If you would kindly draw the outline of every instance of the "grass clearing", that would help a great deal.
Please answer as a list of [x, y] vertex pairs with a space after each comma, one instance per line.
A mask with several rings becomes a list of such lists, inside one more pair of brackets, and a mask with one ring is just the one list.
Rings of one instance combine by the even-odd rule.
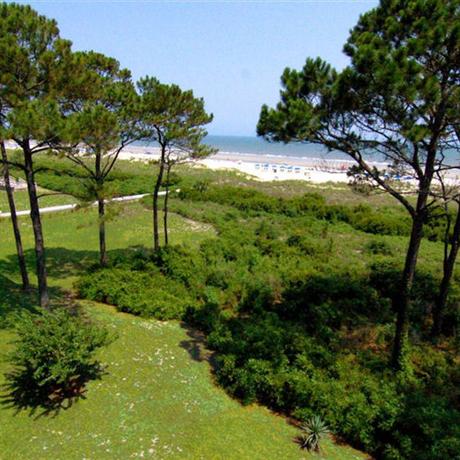
[[[85, 397], [69, 408], [45, 415], [40, 409], [33, 412], [26, 410], [18, 412], [2, 398], [0, 417], [2, 432], [0, 443], [2, 458], [79, 459], [174, 458], [199, 459], [295, 459], [310, 458], [334, 460], [366, 458], [352, 449], [335, 445], [329, 440], [324, 441], [321, 455], [311, 455], [301, 450], [293, 440], [299, 431], [284, 419], [259, 406], [244, 407], [227, 396], [224, 391], [213, 384], [208, 360], [199, 337], [176, 322], [162, 322], [147, 320], [116, 312], [111, 307], [85, 303], [88, 312], [117, 333], [118, 339], [100, 354], [100, 359], [108, 368], [101, 380], [89, 383]], [[0, 334], [0, 349], [5, 350], [12, 334], [3, 330]], [[2, 363], [0, 374], [3, 378], [5, 367]]]
[[[80, 272], [98, 260], [97, 211], [93, 206], [75, 211], [65, 211], [42, 216], [47, 254], [47, 260], [50, 286], [69, 289]], [[148, 248], [153, 246], [151, 212], [136, 202], [118, 204], [114, 203], [108, 206], [107, 233], [107, 245], [110, 257], [119, 255], [124, 251], [144, 247]], [[189, 244], [197, 244], [216, 233], [210, 225], [187, 220], [172, 213], [170, 219], [171, 234], [170, 239], [172, 244], [187, 242]], [[11, 280], [18, 282], [19, 276], [14, 249], [14, 241], [9, 219], [2, 219], [0, 223], [0, 274], [7, 274]], [[32, 228], [29, 217], [20, 217], [21, 230], [29, 268], [32, 274], [34, 268], [33, 241]]]
[[[66, 195], [57, 194], [45, 189], [39, 188], [38, 193], [43, 195], [40, 199], [40, 207], [48, 207], [76, 203], [77, 201], [74, 197]], [[29, 203], [28, 192], [25, 190], [18, 190], [14, 192], [15, 204], [18, 211], [22, 211], [30, 209]], [[9, 207], [7, 197], [4, 191], [0, 190], [0, 212], [9, 212]], [[45, 195], [49, 193], [51, 195]]]

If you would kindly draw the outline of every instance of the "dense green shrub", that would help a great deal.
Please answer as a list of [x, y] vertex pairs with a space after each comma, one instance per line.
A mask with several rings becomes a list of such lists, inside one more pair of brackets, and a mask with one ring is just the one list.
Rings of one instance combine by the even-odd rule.
[[114, 305], [121, 311], [129, 312], [143, 316], [151, 316], [161, 320], [180, 319], [188, 307], [194, 304], [193, 298], [189, 296], [186, 287], [179, 282], [167, 278], [158, 271], [144, 272], [127, 268], [119, 268], [115, 267], [98, 270], [81, 278], [77, 284], [78, 289], [81, 297]]
[[[410, 313], [412, 324], [422, 327], [427, 317], [427, 310], [431, 309], [435, 301], [436, 295], [438, 291], [439, 281], [433, 274], [420, 268], [416, 273], [411, 291], [412, 303], [412, 307]], [[393, 261], [383, 260], [379, 260], [370, 265], [370, 284], [379, 292], [380, 296], [392, 299], [399, 289], [401, 272], [401, 266]]]
[[17, 337], [14, 350], [8, 358], [15, 370], [11, 377], [15, 384], [28, 387], [31, 391], [35, 388], [45, 396], [52, 392], [60, 391], [65, 396], [78, 391], [85, 381], [97, 375], [100, 368], [95, 355], [98, 349], [110, 343], [112, 339], [104, 328], [94, 324], [79, 314], [69, 312], [67, 309], [61, 308], [51, 312], [43, 311], [36, 313], [24, 312], [18, 316], [15, 322]]
[[389, 243], [384, 240], [380, 239], [374, 239], [370, 241], [369, 241], [366, 246], [366, 250], [371, 254], [375, 255], [379, 255], [388, 256], [393, 255], [393, 251]]
[[[35, 175], [38, 184], [47, 189], [75, 196], [77, 199], [85, 200], [94, 200], [94, 184], [88, 179], [88, 175], [84, 168], [56, 155], [42, 153], [36, 157], [35, 162], [37, 171]], [[155, 179], [157, 168], [153, 164], [143, 168], [124, 161], [117, 165], [106, 179], [105, 188], [105, 194], [107, 197], [116, 196], [123, 196], [136, 194], [149, 193], [152, 191], [152, 185]], [[23, 173], [19, 168], [14, 173], [23, 178]], [[175, 183], [178, 178], [174, 176]], [[21, 161], [19, 155], [17, 160]]]
[[370, 449], [375, 448], [379, 435], [391, 429], [400, 410], [400, 397], [395, 384], [384, 378], [375, 376], [361, 367], [355, 358], [325, 349], [315, 340], [307, 338], [295, 324], [280, 320], [276, 315], [271, 314], [249, 320], [230, 320], [226, 326], [220, 324], [209, 336], [209, 344], [218, 351], [218, 379], [231, 393], [247, 404], [259, 400], [278, 410], [290, 412], [301, 418], [307, 418], [314, 413], [320, 413], [334, 430], [352, 442]]
[[334, 431], [352, 443], [374, 453], [380, 458], [413, 458], [432, 459], [455, 458], [460, 437], [459, 428], [460, 411], [455, 406], [447, 404], [447, 400], [458, 398], [458, 390], [453, 387], [442, 390], [442, 381], [455, 382], [459, 375], [454, 373], [455, 365], [442, 364], [443, 354], [438, 352], [430, 355], [421, 351], [416, 369], [416, 381], [405, 383], [394, 379], [391, 374], [363, 367], [358, 356], [337, 345], [326, 348], [316, 339], [306, 336], [300, 327], [293, 322], [282, 320], [277, 315], [258, 312], [258, 317], [222, 319], [214, 323], [214, 328], [208, 337], [208, 344], [217, 351], [217, 379], [232, 394], [246, 404], [259, 401], [275, 409], [294, 414], [297, 418], [304, 420], [319, 413]]
[[288, 199], [277, 198], [263, 193], [255, 189], [229, 186], [213, 186], [209, 185], [205, 188], [191, 187], [182, 189], [178, 196], [183, 200], [202, 201], [209, 201], [234, 207], [251, 215], [263, 213], [277, 213], [292, 217], [304, 215], [310, 215], [319, 219], [323, 219], [333, 222], [341, 221], [349, 224], [356, 229], [372, 234], [393, 235], [408, 235], [410, 231], [410, 218], [403, 212], [394, 212], [388, 209], [380, 212], [374, 211], [370, 206], [364, 205], [351, 206], [335, 205], [328, 205], [321, 195], [314, 193], [307, 194]]
[[367, 233], [385, 235], [409, 235], [411, 227], [410, 220], [406, 215], [396, 214], [388, 212], [376, 212], [372, 210], [372, 208], [366, 205], [359, 205], [354, 207], [351, 214], [349, 223], [356, 229]]
[[303, 322], [310, 333], [325, 337], [345, 324], [351, 325], [368, 322], [370, 318], [379, 322], [391, 320], [392, 316], [387, 302], [378, 295], [377, 291], [370, 286], [366, 278], [353, 277], [346, 274], [332, 273], [328, 275], [319, 274], [311, 276], [304, 281], [291, 283], [283, 292], [283, 301], [277, 307], [277, 311], [282, 317]]

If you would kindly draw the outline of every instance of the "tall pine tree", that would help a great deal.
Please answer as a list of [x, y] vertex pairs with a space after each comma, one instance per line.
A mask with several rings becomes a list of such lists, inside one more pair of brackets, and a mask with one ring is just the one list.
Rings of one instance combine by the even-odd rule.
[[[362, 16], [352, 31], [344, 49], [352, 63], [339, 73], [320, 59], [308, 59], [301, 71], [286, 69], [282, 77], [281, 100], [275, 109], [263, 106], [257, 132], [272, 141], [301, 141], [317, 143], [344, 152], [355, 160], [361, 173], [402, 203], [412, 219], [412, 228], [399, 288], [393, 300], [394, 309], [397, 315], [392, 357], [392, 364], [398, 370], [406, 367], [406, 350], [408, 343], [410, 297], [424, 225], [434, 201], [430, 197], [436, 172], [441, 169], [444, 158], [439, 152], [445, 142], [452, 141], [452, 126], [458, 123], [458, 104], [460, 88], [460, 1], [382, 0], [379, 6]], [[371, 164], [372, 152], [380, 154], [390, 163], [398, 167], [402, 166], [413, 175], [417, 183], [413, 201], [409, 200], [399, 187]]]

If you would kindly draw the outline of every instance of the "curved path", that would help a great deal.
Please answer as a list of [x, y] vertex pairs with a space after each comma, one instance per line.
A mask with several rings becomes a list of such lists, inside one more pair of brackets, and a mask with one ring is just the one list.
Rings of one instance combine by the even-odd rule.
[[[66, 205], [62, 205], [40, 208], [40, 213], [49, 213], [70, 210], [76, 209], [78, 206], [78, 204], [68, 204]], [[136, 195], [133, 195], [114, 198], [107, 201], [108, 203], [113, 202], [118, 202], [139, 200], [139, 199], [152, 194], [140, 194]], [[30, 210], [23, 211], [17, 211], [17, 216], [21, 216], [30, 215]], [[0, 212], [0, 218], [6, 218], [11, 216], [11, 213], [7, 212]], [[163, 191], [158, 193], [161, 196], [167, 193]], [[96, 201], [93, 205], [94, 206], [98, 205]], [[176, 192], [180, 191], [178, 188]]]

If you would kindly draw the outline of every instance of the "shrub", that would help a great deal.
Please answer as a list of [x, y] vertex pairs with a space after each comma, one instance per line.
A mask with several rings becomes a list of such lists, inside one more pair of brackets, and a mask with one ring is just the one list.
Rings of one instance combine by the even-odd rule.
[[369, 206], [360, 205], [355, 207], [349, 217], [350, 221], [349, 222], [355, 229], [363, 231], [367, 233], [385, 235], [408, 235], [410, 232], [410, 220], [407, 216], [388, 212], [375, 212]]
[[393, 251], [391, 247], [386, 241], [379, 239], [378, 240], [374, 239], [375, 240], [371, 240], [366, 246], [366, 249], [370, 254], [379, 255], [389, 256], [393, 254]]
[[[439, 281], [428, 271], [419, 268], [415, 275], [411, 291], [412, 305], [410, 313], [411, 323], [420, 327], [426, 319], [426, 312], [430, 310], [435, 298], [438, 288]], [[399, 288], [402, 269], [399, 265], [392, 261], [379, 260], [371, 265], [370, 270], [370, 283], [379, 293], [384, 298], [393, 299]]]
[[379, 321], [384, 321], [391, 317], [387, 304], [380, 299], [375, 289], [369, 286], [366, 279], [351, 276], [346, 274], [332, 273], [328, 274], [315, 274], [303, 281], [290, 283], [283, 291], [283, 301], [276, 309], [282, 317], [304, 322], [309, 331], [318, 336], [327, 337], [331, 332], [331, 328], [338, 329], [344, 324], [357, 324], [369, 321], [369, 317]]
[[64, 396], [71, 395], [79, 391], [87, 380], [96, 376], [100, 370], [100, 366], [96, 359], [95, 355], [98, 349], [109, 344], [113, 339], [104, 328], [94, 324], [80, 314], [71, 313], [67, 309], [61, 308], [51, 312], [43, 311], [36, 313], [24, 312], [18, 316], [15, 322], [17, 337], [15, 344], [15, 348], [9, 357], [9, 361], [14, 367], [15, 371], [10, 377], [31, 389], [35, 388], [44, 396], [57, 391]]
[[320, 449], [320, 443], [323, 438], [328, 435], [330, 431], [326, 423], [318, 416], [313, 416], [301, 425], [302, 433], [300, 437], [301, 443], [301, 447], [318, 452]]
[[300, 197], [286, 199], [270, 196], [252, 188], [208, 185], [204, 188], [197, 186], [182, 189], [179, 195], [182, 200], [204, 201], [213, 202], [234, 207], [250, 215], [258, 215], [262, 213], [281, 214], [291, 217], [307, 215], [333, 222], [341, 221], [349, 224], [358, 230], [373, 234], [392, 235], [408, 235], [410, 231], [410, 219], [403, 212], [387, 209], [377, 212], [367, 205], [350, 206], [336, 205], [328, 205], [323, 196], [316, 193], [307, 193]]
[[189, 294], [186, 287], [179, 282], [164, 276], [157, 269], [146, 272], [133, 270], [125, 267], [120, 268], [115, 267], [98, 270], [81, 278], [77, 284], [78, 289], [81, 297], [114, 305], [121, 311], [130, 312], [138, 315], [154, 317], [160, 320], [181, 319], [187, 308], [194, 305], [194, 300]]
[[[317, 194], [280, 199], [253, 189], [214, 185], [207, 182], [182, 186], [181, 199], [171, 201], [171, 209], [189, 218], [212, 223], [219, 235], [201, 243], [200, 248], [168, 247], [153, 255], [147, 251], [118, 261], [110, 269], [94, 271], [81, 285], [82, 295], [116, 304], [120, 309], [159, 318], [182, 318], [207, 334], [208, 344], [215, 352], [216, 380], [230, 393], [245, 403], [259, 402], [304, 421], [319, 413], [331, 429], [347, 441], [383, 459], [423, 459], [454, 458], [460, 435], [454, 427], [458, 422], [459, 378], [457, 361], [445, 358], [451, 343], [443, 343], [442, 350], [426, 345], [426, 351], [418, 344], [425, 338], [420, 332], [412, 342], [411, 357], [414, 373], [410, 382], [404, 382], [387, 370], [389, 346], [394, 333], [394, 317], [390, 299], [397, 288], [401, 274], [401, 254], [391, 250], [391, 238], [365, 238], [351, 228], [373, 233], [405, 235], [408, 222], [400, 209], [378, 212], [369, 206], [329, 205]], [[424, 327], [437, 285], [427, 261], [422, 260], [412, 289], [411, 334]], [[445, 326], [455, 329], [458, 322], [458, 294], [454, 283], [449, 299]], [[359, 242], [371, 240], [363, 249]]]

